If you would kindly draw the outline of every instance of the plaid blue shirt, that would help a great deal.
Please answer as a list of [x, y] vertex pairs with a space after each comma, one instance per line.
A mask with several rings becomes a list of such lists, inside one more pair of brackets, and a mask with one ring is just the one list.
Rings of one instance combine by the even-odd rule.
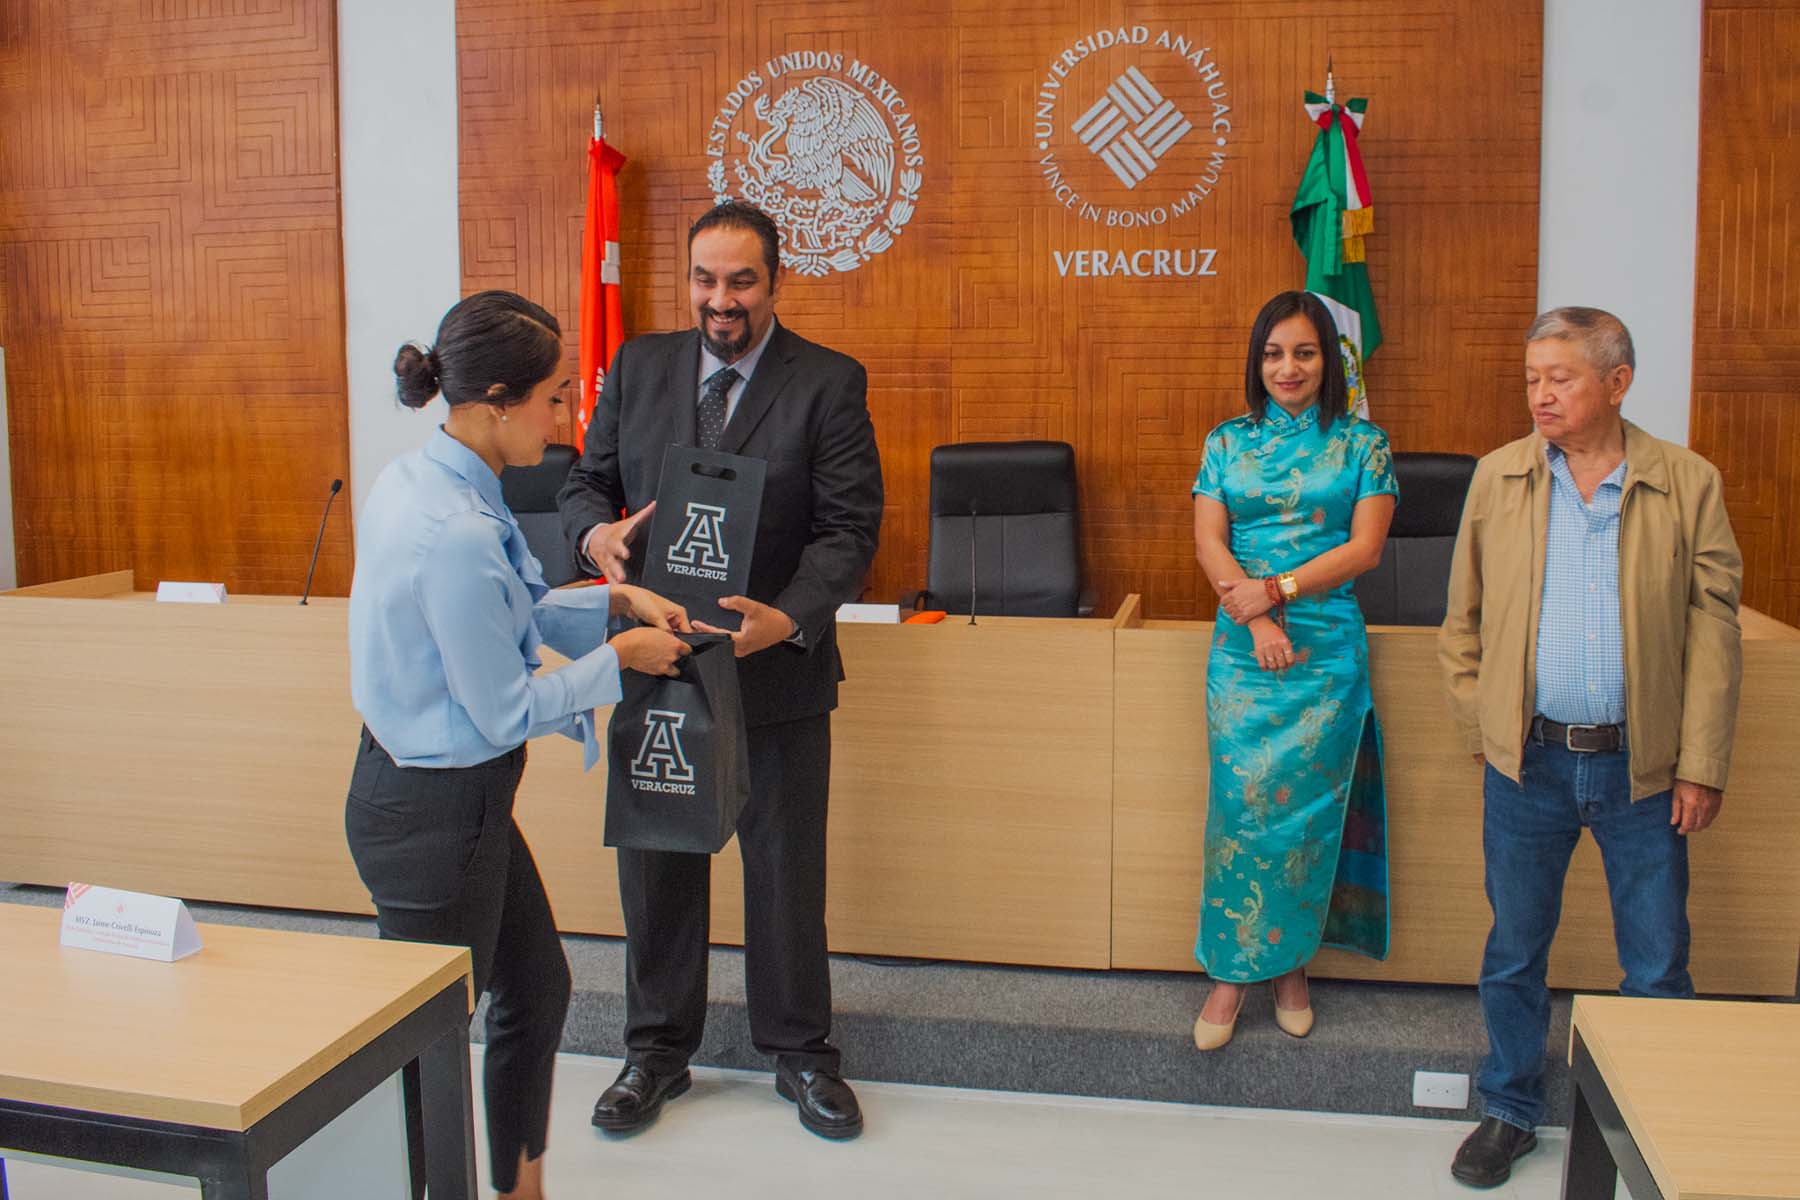
[[1536, 712], [1563, 724], [1622, 724], [1625, 720], [1625, 683], [1619, 589], [1619, 522], [1626, 466], [1623, 462], [1597, 486], [1591, 504], [1583, 501], [1562, 452], [1554, 446], [1545, 447], [1551, 475], [1546, 556], [1536, 654]]

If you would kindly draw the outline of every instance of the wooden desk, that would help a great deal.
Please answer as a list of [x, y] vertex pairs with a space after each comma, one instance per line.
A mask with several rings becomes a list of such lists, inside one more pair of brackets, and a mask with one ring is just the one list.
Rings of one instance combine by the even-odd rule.
[[406, 1070], [422, 1102], [408, 1113], [416, 1196], [428, 1181], [433, 1198], [475, 1196], [468, 1032], [470, 959], [466, 949], [224, 926], [202, 925], [203, 951], [172, 964], [64, 948], [57, 943], [61, 910], [0, 904], [0, 961], [7, 965], [0, 1006], [0, 1148], [197, 1177], [208, 1200], [263, 1200], [268, 1168], [397, 1070]]
[[[1072, 967], [1192, 970], [1208, 777], [1203, 699], [1210, 623], [1141, 620], [1134, 596], [1109, 620], [951, 619], [934, 626], [841, 625], [847, 678], [834, 719], [827, 925], [834, 951]], [[27, 697], [0, 727], [0, 880], [57, 885], [76, 879], [189, 898], [339, 912], [371, 911], [343, 841], [343, 804], [360, 723], [349, 701], [345, 600], [236, 597], [223, 606], [154, 604], [124, 572], [0, 594], [0, 693]], [[1457, 743], [1445, 714], [1432, 629], [1378, 627], [1370, 632], [1374, 696], [1383, 727], [1390, 812], [1394, 953], [1385, 964], [1328, 951], [1316, 961], [1319, 975], [1471, 984], [1489, 922], [1482, 881], [1480, 775]], [[1747, 611], [1742, 711], [1727, 803], [1719, 824], [1693, 841], [1693, 978], [1704, 993], [1790, 995], [1800, 952], [1800, 876], [1791, 869], [1800, 816], [1790, 790], [1797, 754], [1789, 715], [1800, 703], [1800, 632]], [[552, 737], [533, 742], [517, 805], [563, 931], [622, 934], [613, 853], [600, 844], [605, 770], [583, 774], [576, 743]], [[1572, 869], [1549, 979], [1554, 987], [1610, 988], [1619, 982], [1606, 895], [1593, 845], [1585, 838]], [[734, 843], [715, 861], [712, 928], [716, 941], [742, 938], [741, 868]]]
[[[57, 885], [74, 879], [186, 898], [340, 912], [372, 911], [345, 846], [343, 807], [360, 721], [350, 703], [345, 600], [234, 597], [224, 605], [155, 604], [124, 572], [0, 594], [0, 693], [29, 697], [0, 726], [0, 880]], [[839, 631], [848, 674], [835, 715], [827, 923], [834, 951], [1101, 968], [1110, 963], [1113, 620], [980, 619], [929, 626], [844, 625]], [[516, 812], [541, 867], [561, 930], [622, 935], [613, 852], [601, 844], [605, 764], [583, 774], [578, 744], [548, 737], [532, 743]], [[715, 861], [712, 924], [715, 941], [742, 941], [741, 864], [734, 841]]]
[[1800, 1200], [1800, 1007], [1780, 1004], [1653, 1000], [1579, 995], [1574, 1002], [1570, 1059], [1576, 1092], [1565, 1162], [1563, 1195], [1570, 1200], [1613, 1200], [1617, 1176], [1622, 1174], [1634, 1200]]

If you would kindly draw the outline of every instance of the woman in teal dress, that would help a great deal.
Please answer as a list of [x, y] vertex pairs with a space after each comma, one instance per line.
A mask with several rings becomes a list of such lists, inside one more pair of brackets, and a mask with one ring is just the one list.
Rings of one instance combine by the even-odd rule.
[[1313, 1022], [1304, 969], [1323, 943], [1383, 959], [1388, 948], [1386, 833], [1379, 732], [1370, 692], [1365, 626], [1350, 584], [1379, 561], [1398, 491], [1383, 430], [1352, 415], [1336, 328], [1326, 307], [1309, 292], [1284, 292], [1264, 305], [1251, 334], [1246, 372], [1247, 412], [1210, 432], [1194, 489], [1196, 556], [1220, 600], [1206, 678], [1211, 774], [1196, 959], [1216, 983], [1195, 1024], [1195, 1045], [1207, 1051], [1229, 1042], [1248, 984], [1272, 980], [1277, 1024], [1293, 1036], [1305, 1036]]

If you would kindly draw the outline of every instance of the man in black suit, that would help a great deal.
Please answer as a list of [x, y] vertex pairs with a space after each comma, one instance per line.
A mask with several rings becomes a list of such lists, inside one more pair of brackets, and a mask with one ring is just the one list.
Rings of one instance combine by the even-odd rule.
[[[744, 865], [746, 998], [754, 1044], [777, 1059], [777, 1091], [796, 1102], [802, 1124], [823, 1137], [852, 1138], [863, 1128], [860, 1109], [830, 1042], [831, 1004], [824, 918], [830, 719], [842, 675], [835, 635], [835, 609], [857, 597], [876, 548], [884, 501], [880, 464], [866, 401], [866, 370], [855, 360], [801, 338], [775, 321], [780, 276], [778, 228], [760, 209], [733, 201], [710, 210], [690, 229], [688, 285], [696, 329], [636, 338], [622, 347], [606, 375], [583, 454], [558, 499], [565, 529], [586, 568], [614, 580], [630, 576], [633, 536], [652, 511], [665, 449], [671, 442], [766, 459], [767, 473], [747, 595], [720, 601], [743, 619], [734, 637], [749, 738], [752, 795], [736, 826]], [[689, 1086], [688, 1060], [700, 1044], [707, 1000], [710, 858], [706, 855], [620, 850], [617, 862], [627, 934], [626, 1067], [595, 1105], [593, 1124], [613, 1132], [640, 1128]]]

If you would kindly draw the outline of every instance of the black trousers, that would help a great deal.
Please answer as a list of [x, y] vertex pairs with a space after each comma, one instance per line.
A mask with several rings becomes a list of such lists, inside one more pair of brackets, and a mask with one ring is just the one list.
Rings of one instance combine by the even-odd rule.
[[[756, 1048], [796, 1070], [839, 1070], [839, 1051], [830, 1044], [831, 1000], [825, 924], [826, 826], [830, 757], [830, 717], [824, 715], [748, 730], [752, 793], [736, 827], [744, 869], [746, 986], [751, 1033]], [[662, 1074], [683, 1068], [701, 1043], [706, 1013], [711, 856], [621, 849], [617, 854], [621, 896], [627, 933], [627, 1058]]]
[[570, 974], [539, 872], [513, 816], [514, 798], [526, 760], [524, 746], [474, 767], [446, 769], [401, 768], [364, 728], [346, 802], [346, 831], [352, 857], [377, 909], [377, 926], [383, 938], [464, 946], [472, 952], [475, 992], [490, 995], [483, 1080], [492, 1181], [497, 1191], [514, 1188], [519, 1152], [536, 1159], [545, 1149], [554, 1063], [571, 994]]

